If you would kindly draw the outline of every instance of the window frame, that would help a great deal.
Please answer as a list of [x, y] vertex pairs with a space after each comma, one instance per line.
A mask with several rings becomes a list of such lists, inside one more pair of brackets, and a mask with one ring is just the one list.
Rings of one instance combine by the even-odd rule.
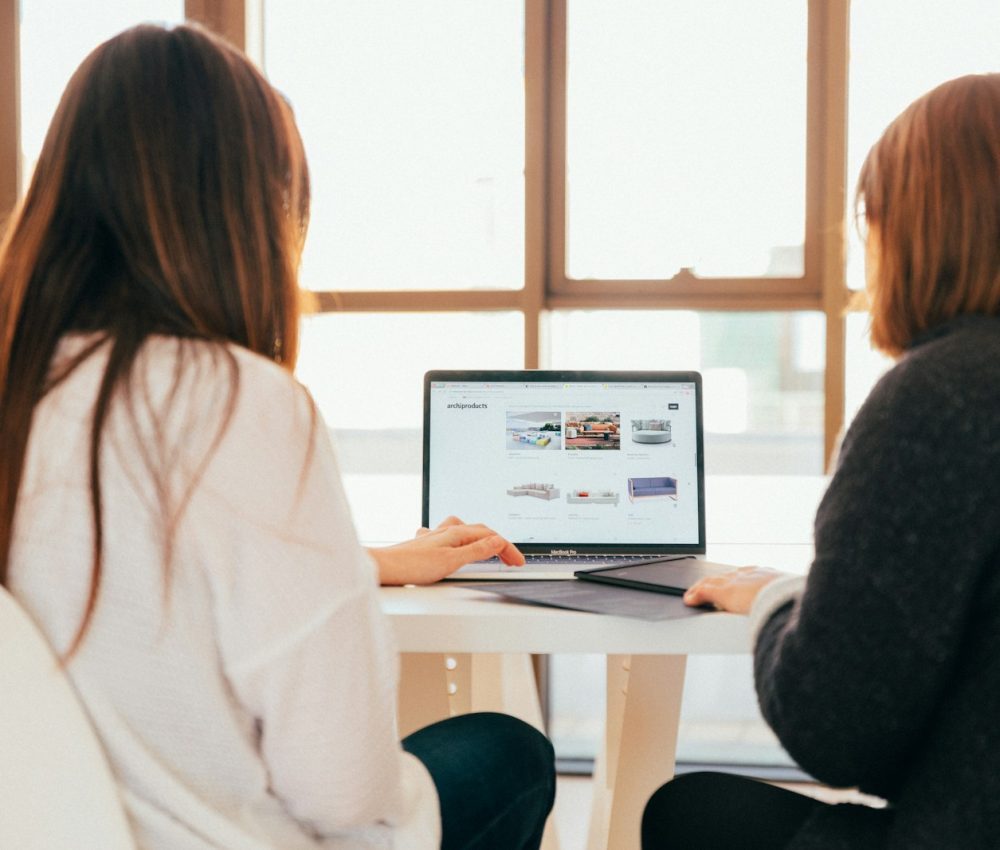
[[[317, 312], [396, 312], [519, 311], [524, 318], [524, 368], [545, 366], [542, 326], [547, 312], [558, 309], [687, 309], [711, 311], [821, 311], [826, 319], [824, 398], [824, 465], [828, 464], [844, 422], [846, 313], [849, 301], [845, 264], [847, 236], [845, 226], [847, 121], [847, 70], [850, 0], [808, 0], [806, 171], [804, 274], [797, 278], [700, 278], [685, 269], [669, 280], [572, 280], [566, 276], [566, 36], [567, 0], [525, 0], [525, 259], [523, 288], [507, 290], [404, 290], [316, 292], [312, 302]], [[19, 0], [0, 0], [0, 222], [7, 216], [21, 190], [17, 35]], [[185, 16], [220, 33], [262, 65], [266, 54], [266, 35], [262, 30], [264, 0], [185, 0]]]
[[19, 40], [18, 36], [19, 0], [0, 0], [0, 233], [2, 235], [3, 225], [20, 195], [20, 129]]

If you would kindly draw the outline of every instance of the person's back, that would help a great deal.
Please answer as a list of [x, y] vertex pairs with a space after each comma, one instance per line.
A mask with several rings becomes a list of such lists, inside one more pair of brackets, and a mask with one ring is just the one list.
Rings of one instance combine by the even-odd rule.
[[874, 388], [845, 437], [836, 474], [816, 516], [816, 559], [797, 611], [782, 608], [780, 597], [756, 606], [751, 622], [757, 627], [756, 672], [761, 709], [790, 754], [807, 773], [835, 787], [853, 787], [888, 800], [890, 809], [874, 813], [862, 807], [841, 806], [819, 809], [796, 837], [805, 848], [839, 834], [857, 848], [987, 848], [1000, 837], [1000, 787], [995, 768], [1000, 759], [1000, 736], [994, 732], [995, 707], [1000, 699], [1000, 515], [996, 489], [1000, 465], [1000, 316], [961, 316], [916, 339], [901, 360]]
[[[894, 848], [987, 848], [1000, 844], [1000, 734], [995, 727], [996, 706], [1000, 704], [1000, 539], [1000, 501], [996, 483], [1000, 478], [1000, 316], [963, 316], [937, 328], [911, 348], [897, 367], [903, 372], [880, 415], [906, 410], [922, 451], [897, 489], [899, 531], [886, 529], [882, 545], [893, 553], [886, 559], [882, 606], [887, 628], [899, 624], [906, 649], [888, 676], [855, 698], [860, 710], [882, 716], [900, 730], [913, 729], [911, 746], [898, 748], [894, 765], [877, 758], [882, 794], [890, 800], [893, 812], [888, 846]], [[913, 694], [913, 704], [890, 704], [880, 696], [893, 693], [894, 685]], [[922, 557], [910, 557], [915, 548], [923, 549]], [[907, 559], [913, 564], [911, 573], [904, 570]]]
[[[395, 656], [376, 607], [373, 567], [355, 539], [324, 429], [318, 428], [307, 397], [282, 368], [232, 346], [230, 359], [206, 343], [154, 337], [144, 346], [134, 371], [136, 392], [112, 404], [101, 471], [105, 548], [101, 594], [86, 636], [67, 668], [112, 760], [141, 847], [200, 848], [225, 847], [317, 847], [301, 820], [323, 835], [346, 834], [331, 846], [362, 847], [385, 839], [389, 828], [372, 825], [399, 818], [395, 789], [402, 755], [393, 735]], [[87, 459], [93, 402], [106, 362], [106, 351], [97, 351], [42, 400], [36, 411], [21, 492], [9, 569], [11, 588], [61, 652], [70, 646], [89, 592], [93, 536]], [[87, 336], [67, 338], [56, 357], [62, 361], [86, 345]], [[168, 573], [164, 576], [164, 528], [174, 525]], [[228, 417], [227, 404], [234, 367], [238, 372], [239, 393]], [[416, 770], [413, 792], [433, 795]]]
[[872, 342], [900, 361], [876, 384], [845, 435], [836, 470], [815, 518], [815, 556], [807, 579], [754, 568], [697, 583], [684, 600], [751, 615], [757, 692], [762, 712], [791, 757], [809, 774], [833, 786], [854, 787], [886, 799], [886, 808], [825, 804], [775, 787], [723, 775], [690, 774], [661, 787], [648, 802], [643, 819], [643, 850], [671, 847], [848, 848], [879, 850], [975, 850], [1000, 847], [1000, 740], [994, 717], [1000, 695], [1000, 527], [1000, 239], [1000, 73], [949, 80], [918, 99], [893, 121], [869, 153], [858, 180], [857, 201], [865, 225]]

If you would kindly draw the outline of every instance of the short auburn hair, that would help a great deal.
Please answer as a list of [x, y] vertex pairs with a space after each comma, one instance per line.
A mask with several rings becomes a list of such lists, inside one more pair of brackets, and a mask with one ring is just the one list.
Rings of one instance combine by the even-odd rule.
[[963, 76], [940, 85], [915, 101], [890, 124], [868, 155], [859, 175], [855, 207], [861, 211], [874, 245], [874, 268], [869, 271], [869, 300], [872, 316], [872, 343], [890, 355], [899, 356], [919, 334], [963, 314], [1000, 314], [1000, 73]]

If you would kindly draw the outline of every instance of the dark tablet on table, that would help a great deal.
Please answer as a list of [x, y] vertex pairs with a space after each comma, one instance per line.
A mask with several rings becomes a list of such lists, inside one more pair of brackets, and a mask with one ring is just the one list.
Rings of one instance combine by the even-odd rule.
[[574, 575], [580, 580], [604, 583], [675, 595], [681, 595], [699, 579], [732, 571], [734, 566], [713, 563], [690, 557], [616, 567], [603, 567], [576, 571]]

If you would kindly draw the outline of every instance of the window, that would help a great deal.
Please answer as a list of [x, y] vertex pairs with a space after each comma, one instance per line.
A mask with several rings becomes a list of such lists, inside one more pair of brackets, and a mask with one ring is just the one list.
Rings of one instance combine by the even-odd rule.
[[[850, 181], [856, 178], [867, 153], [890, 121], [918, 96], [944, 81], [966, 74], [993, 71], [997, 68], [996, 44], [1000, 38], [1000, 7], [988, 0], [958, 0], [946, 3], [922, 1], [888, 0], [884, 2], [854, 3], [851, 14], [851, 86], [849, 94], [848, 173]], [[855, 229], [849, 227], [848, 282], [853, 289], [864, 288], [863, 247]], [[892, 57], [891, 69], [885, 63], [887, 45], [891, 45]], [[852, 184], [847, 199], [853, 202]]]
[[[883, 2], [855, 2], [851, 7], [850, 52], [851, 56], [848, 127], [848, 180], [855, 181], [867, 153], [890, 121], [918, 96], [944, 81], [966, 74], [994, 71], [998, 68], [996, 46], [1000, 39], [1000, 6], [988, 0], [957, 0], [950, 2], [887, 0]], [[891, 365], [888, 359], [871, 350], [865, 315], [855, 313], [847, 323], [846, 390], [846, 409], [849, 421], [878, 377]], [[847, 283], [853, 289], [864, 289], [864, 248], [853, 222], [853, 182], [848, 186], [847, 235]], [[891, 49], [892, 65], [886, 64], [886, 53]]]
[[298, 376], [311, 391], [332, 433], [360, 539], [370, 542], [395, 542], [420, 526], [420, 478], [422, 451], [422, 375], [428, 369], [449, 367], [458, 360], [470, 368], [519, 368], [523, 325], [520, 316], [512, 312], [382, 313], [321, 314], [307, 318], [303, 324]]
[[734, 313], [645, 310], [641, 311], [569, 310], [549, 313], [549, 363], [557, 369], [695, 369], [703, 374], [705, 391], [706, 469], [707, 474], [821, 474], [823, 470], [822, 429], [823, 418], [824, 324], [821, 313]]
[[265, 5], [265, 62], [270, 79], [291, 99], [307, 148], [315, 198], [302, 273], [304, 285], [317, 290], [456, 289], [510, 289], [524, 286], [524, 104], [522, 10], [514, 3], [478, 3], [450, 0], [421, 3], [289, 0]]
[[757, 0], [738, 4], [689, 0], [667, 4], [640, 0], [610, 4], [594, 0], [575, 0], [567, 5], [566, 266], [569, 279], [669, 279], [684, 267], [703, 277], [802, 277], [805, 227], [806, 76], [807, 20], [798, 0]]

